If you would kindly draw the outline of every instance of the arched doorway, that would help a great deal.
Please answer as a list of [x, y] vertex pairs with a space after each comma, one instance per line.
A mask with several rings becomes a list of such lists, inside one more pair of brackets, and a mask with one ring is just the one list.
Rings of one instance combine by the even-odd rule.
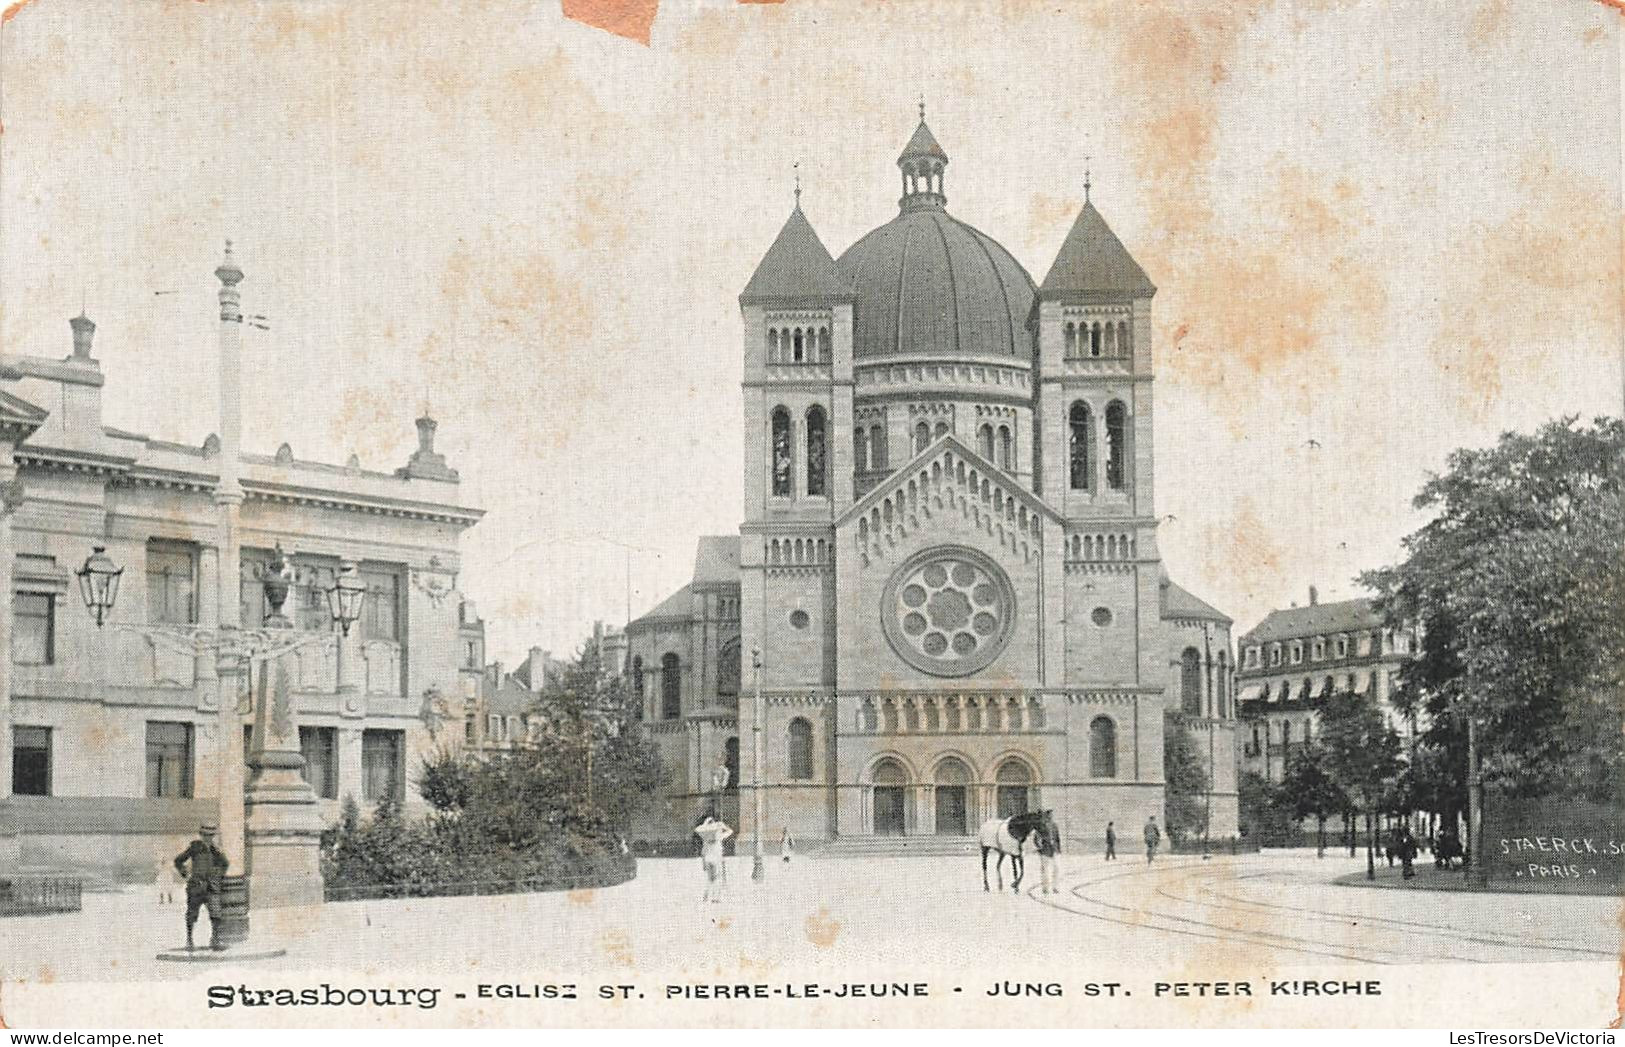
[[1032, 781], [1032, 775], [1027, 766], [1018, 760], [1010, 759], [1001, 764], [995, 775], [998, 818], [1008, 818], [1027, 813], [1029, 809], [1029, 792]]
[[972, 775], [964, 762], [954, 757], [947, 757], [938, 764], [935, 774], [935, 831], [937, 835], [968, 835], [970, 830], [968, 815], [968, 796]]
[[905, 831], [905, 820], [904, 816], [907, 772], [897, 760], [886, 758], [875, 766], [872, 776], [873, 784], [873, 830], [876, 835], [903, 835]]

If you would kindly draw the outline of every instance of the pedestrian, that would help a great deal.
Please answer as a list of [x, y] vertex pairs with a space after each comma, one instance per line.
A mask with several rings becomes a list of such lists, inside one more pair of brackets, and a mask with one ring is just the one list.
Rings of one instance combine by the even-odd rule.
[[1108, 821], [1105, 836], [1106, 847], [1105, 860], [1116, 860], [1116, 854], [1115, 850], [1116, 842], [1116, 836], [1113, 821]]
[[199, 830], [199, 836], [173, 862], [175, 870], [186, 878], [186, 892], [187, 904], [185, 916], [186, 950], [194, 950], [194, 928], [200, 908], [207, 908], [211, 924], [211, 950], [223, 950], [225, 945], [219, 939], [220, 899], [223, 878], [228, 867], [228, 858], [216, 845], [217, 827], [211, 824], [203, 824]]
[[733, 835], [732, 830], [723, 822], [707, 814], [695, 831], [702, 841], [701, 859], [707, 882], [703, 899], [713, 903], [720, 903], [726, 878], [723, 842]]
[[1418, 844], [1409, 827], [1405, 826], [1401, 832], [1398, 846], [1403, 878], [1407, 880], [1415, 877], [1415, 872], [1413, 864], [1418, 852]]
[[1058, 829], [1050, 820], [1047, 829], [1039, 831], [1037, 847], [1040, 856], [1041, 886], [1044, 894], [1053, 894], [1058, 884], [1057, 858], [1061, 845]]
[[780, 846], [782, 861], [787, 864], [790, 863], [794, 849], [794, 842], [793, 837], [787, 825], [782, 829]]
[[1162, 834], [1156, 823], [1155, 816], [1151, 816], [1145, 825], [1144, 832], [1148, 865], [1152, 863], [1157, 848], [1160, 842]]

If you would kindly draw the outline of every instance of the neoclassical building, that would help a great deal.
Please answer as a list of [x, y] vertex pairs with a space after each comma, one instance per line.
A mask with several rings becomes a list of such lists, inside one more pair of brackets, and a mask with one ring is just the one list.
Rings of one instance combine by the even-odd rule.
[[[744, 519], [737, 536], [701, 538], [693, 582], [628, 627], [628, 668], [666, 762], [662, 798], [641, 832], [647, 838], [685, 839], [696, 814], [718, 799], [748, 843], [751, 787], [761, 782], [770, 842], [787, 826], [801, 842], [875, 836], [966, 836], [986, 817], [1038, 806], [1054, 808], [1068, 837], [1100, 837], [1109, 819], [1129, 833], [1162, 810], [1164, 712], [1183, 708], [1203, 758], [1212, 753], [1214, 835], [1236, 831], [1236, 757], [1230, 619], [1170, 581], [1158, 554], [1154, 492], [1152, 283], [1087, 199], [1042, 283], [994, 239], [949, 214], [944, 184], [948, 157], [922, 119], [898, 160], [903, 187], [897, 215], [832, 259], [798, 203], [741, 294], [744, 364]], [[754, 686], [763, 692], [763, 767], [750, 767]]]

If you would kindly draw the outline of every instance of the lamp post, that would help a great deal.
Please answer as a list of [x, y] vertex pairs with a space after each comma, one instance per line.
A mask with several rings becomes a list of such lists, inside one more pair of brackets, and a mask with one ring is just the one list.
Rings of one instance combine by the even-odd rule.
[[81, 594], [87, 609], [94, 617], [98, 628], [102, 627], [106, 617], [111, 611], [116, 601], [123, 568], [117, 567], [106, 554], [104, 546], [97, 545], [80, 569], [75, 572], [79, 580]]
[[753, 825], [753, 856], [752, 879], [757, 882], [765, 880], [765, 864], [763, 856], [763, 786], [762, 763], [763, 759], [761, 727], [764, 710], [761, 682], [762, 659], [760, 647], [752, 647], [752, 657], [754, 685], [752, 729]]

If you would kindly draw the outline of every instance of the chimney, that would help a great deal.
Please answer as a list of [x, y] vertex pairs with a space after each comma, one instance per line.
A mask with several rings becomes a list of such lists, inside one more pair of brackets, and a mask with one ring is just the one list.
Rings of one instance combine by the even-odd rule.
[[397, 470], [397, 475], [406, 478], [423, 478], [453, 482], [459, 479], [457, 471], [448, 467], [444, 456], [433, 449], [437, 425], [436, 420], [426, 414], [415, 421], [418, 437], [418, 448], [409, 458], [407, 465]]
[[92, 357], [92, 340], [97, 325], [82, 312], [77, 316], [69, 320], [72, 331], [73, 343], [73, 353], [72, 358], [76, 361], [90, 361]]
[[1314, 585], [1310, 585], [1308, 590], [1309, 596], [1309, 605], [1312, 607], [1318, 605], [1318, 590]]
[[538, 692], [544, 690], [547, 658], [547, 652], [539, 647], [534, 646], [529, 649], [527, 662], [530, 682], [530, 690]]

